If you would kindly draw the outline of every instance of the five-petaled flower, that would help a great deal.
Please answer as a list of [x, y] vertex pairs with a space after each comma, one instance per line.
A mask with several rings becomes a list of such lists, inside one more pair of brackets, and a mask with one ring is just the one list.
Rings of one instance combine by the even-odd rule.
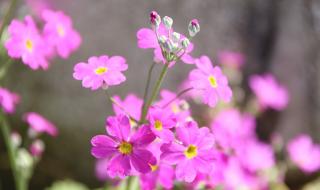
[[121, 72], [127, 70], [128, 67], [124, 58], [120, 56], [115, 56], [109, 57], [104, 55], [99, 57], [94, 56], [89, 58], [88, 63], [83, 62], [79, 63], [74, 66], [74, 70], [73, 77], [77, 80], [82, 80], [83, 87], [87, 88], [91, 88], [92, 90], [96, 90], [104, 85], [108, 86], [117, 85], [125, 81], [126, 77]]

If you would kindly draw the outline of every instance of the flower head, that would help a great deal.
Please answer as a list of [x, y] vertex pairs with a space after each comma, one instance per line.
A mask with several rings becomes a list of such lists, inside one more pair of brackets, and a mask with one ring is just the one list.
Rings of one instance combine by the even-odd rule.
[[178, 180], [182, 180], [188, 182], [192, 182], [196, 177], [198, 173], [203, 173], [208, 174], [211, 170], [214, 164], [214, 160], [215, 150], [213, 149], [214, 143], [214, 138], [206, 127], [199, 128], [195, 122], [188, 122], [184, 125], [186, 126], [176, 127], [177, 141], [162, 145], [161, 150], [162, 151], [161, 158], [164, 162], [173, 165], [177, 165], [175, 173]]
[[45, 21], [44, 29], [43, 33], [45, 38], [51, 46], [55, 47], [59, 55], [64, 58], [68, 58], [71, 52], [75, 51], [79, 47], [81, 42], [81, 38], [78, 32], [74, 29], [72, 25], [72, 21], [69, 16], [65, 15], [64, 13], [60, 11], [44, 10], [42, 14], [42, 16]]
[[124, 115], [120, 115], [116, 116], [107, 118], [107, 135], [98, 135], [92, 138], [91, 142], [92, 146], [91, 152], [93, 156], [100, 159], [104, 158], [109, 159], [109, 163], [107, 169], [108, 175], [112, 178], [118, 176], [122, 178], [129, 175], [132, 171], [132, 168], [137, 171], [141, 173], [146, 173], [151, 171], [150, 164], [154, 164], [155, 159], [151, 152], [146, 149], [146, 146], [150, 144], [155, 138], [155, 137], [149, 129], [148, 127], [144, 126], [140, 127], [136, 132], [131, 131], [130, 126], [129, 118]]
[[173, 140], [174, 139], [174, 135], [172, 131], [171, 130], [176, 124], [174, 116], [172, 113], [165, 110], [157, 107], [154, 107], [150, 109], [148, 117], [149, 119], [151, 131], [158, 137], [166, 142], [169, 142]]
[[221, 51], [223, 52], [219, 52], [218, 56], [219, 62], [222, 65], [224, 65], [235, 68], [241, 68], [243, 66], [245, 59], [244, 55], [241, 53], [229, 51]]
[[10, 114], [15, 112], [16, 105], [19, 103], [20, 99], [20, 97], [15, 93], [11, 92], [7, 89], [3, 88], [0, 87], [0, 104], [2, 108], [3, 111]]
[[34, 132], [39, 133], [46, 133], [52, 136], [56, 136], [58, 133], [58, 131], [56, 127], [49, 121], [42, 116], [37, 113], [33, 112], [29, 112], [25, 114], [24, 115], [24, 119], [29, 125]]
[[295, 164], [302, 170], [307, 173], [314, 172], [320, 169], [320, 145], [314, 144], [313, 143], [311, 138], [307, 135], [301, 135], [291, 140], [287, 146], [287, 150], [290, 158], [293, 162]]
[[45, 148], [45, 144], [40, 139], [36, 139], [38, 140], [33, 141], [29, 148], [29, 152], [35, 157], [41, 157], [42, 153], [43, 153]]
[[13, 20], [10, 24], [8, 28], [9, 34], [9, 39], [5, 42], [5, 46], [7, 50], [10, 57], [15, 58], [21, 58], [24, 64], [28, 65], [30, 68], [35, 70], [40, 68], [47, 69], [49, 65], [46, 58], [51, 54], [51, 49], [39, 33], [33, 20], [31, 16], [26, 16], [23, 22], [17, 20]]
[[73, 77], [77, 80], [82, 80], [83, 87], [87, 88], [91, 88], [92, 90], [96, 90], [104, 85], [110, 86], [119, 84], [125, 81], [126, 77], [121, 72], [127, 70], [128, 67], [124, 58], [120, 56], [115, 56], [109, 57], [104, 55], [96, 58], [95, 56], [89, 58], [88, 63], [82, 63], [84, 62], [79, 63], [74, 66], [74, 70]]
[[232, 96], [232, 92], [228, 84], [228, 81], [226, 77], [218, 66], [213, 67], [210, 60], [207, 56], [203, 56], [195, 61], [197, 68], [191, 71], [189, 75], [190, 84], [194, 89], [202, 92], [202, 99], [204, 103], [210, 105], [208, 106], [214, 107], [217, 103], [219, 99], [220, 99], [226, 102], [230, 101]]
[[260, 76], [259, 75], [255, 75], [250, 78], [249, 84], [254, 93], [257, 97], [258, 101], [262, 108], [268, 108], [268, 107], [272, 108], [276, 110], [283, 110], [287, 105], [289, 100], [289, 96], [286, 88], [279, 84], [273, 76], [273, 75], [269, 74], [265, 74]]

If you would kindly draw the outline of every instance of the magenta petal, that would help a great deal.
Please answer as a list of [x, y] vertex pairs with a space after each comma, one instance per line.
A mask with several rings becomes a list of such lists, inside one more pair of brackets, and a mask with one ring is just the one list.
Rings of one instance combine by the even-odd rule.
[[185, 126], [177, 127], [176, 130], [177, 137], [183, 144], [187, 145], [195, 143], [197, 135], [198, 135], [198, 130], [199, 130], [197, 125], [196, 122], [192, 121], [188, 122], [187, 122]]
[[161, 164], [159, 167], [159, 174], [158, 179], [160, 184], [165, 188], [169, 189], [173, 187], [174, 179], [174, 170], [172, 166], [164, 164]]
[[161, 149], [162, 153], [160, 157], [163, 162], [173, 165], [178, 163], [185, 159], [183, 152], [185, 148], [181, 145], [175, 143], [172, 143], [168, 144], [163, 144], [161, 147]]
[[151, 171], [150, 165], [149, 165], [151, 161], [155, 160], [155, 159], [151, 152], [147, 151], [148, 150], [139, 149], [135, 149], [130, 157], [131, 158], [131, 162], [133, 166], [138, 172], [143, 173], [147, 173]]
[[182, 180], [188, 182], [192, 182], [195, 178], [197, 174], [196, 169], [195, 171], [195, 166], [193, 164], [192, 160], [185, 160], [181, 162], [177, 165], [176, 172], [176, 176], [178, 180]]
[[109, 58], [107, 65], [108, 68], [119, 71], [123, 71], [127, 70], [128, 66], [126, 63], [126, 61], [124, 57], [120, 56], [111, 56], [113, 57]]
[[144, 125], [143, 126], [142, 125], [131, 138], [130, 141], [137, 147], [146, 146], [153, 142], [156, 137], [155, 136], [152, 132], [148, 126]]
[[158, 44], [156, 36], [154, 32], [150, 29], [146, 28], [141, 28], [137, 33], [138, 43], [138, 47], [141, 48], [145, 49], [148, 48], [154, 48], [158, 46]]
[[130, 133], [130, 126], [129, 119], [127, 116], [123, 115], [119, 115], [119, 116], [112, 117], [108, 117], [107, 120], [106, 126], [108, 134], [121, 140], [128, 141]]
[[110, 156], [117, 152], [116, 148], [117, 144], [112, 139], [105, 135], [98, 135], [94, 137], [93, 137], [91, 141], [92, 146], [91, 153], [94, 157], [99, 158], [105, 158]]
[[123, 154], [119, 154], [115, 156], [110, 160], [110, 161], [107, 168], [108, 174], [111, 178], [117, 177], [123, 178], [129, 175], [131, 170], [130, 162], [129, 161], [129, 157], [127, 156], [121, 155]]

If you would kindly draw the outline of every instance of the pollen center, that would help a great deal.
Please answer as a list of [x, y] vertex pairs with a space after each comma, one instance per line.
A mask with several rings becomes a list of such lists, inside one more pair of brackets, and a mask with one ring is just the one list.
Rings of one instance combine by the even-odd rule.
[[195, 157], [196, 155], [197, 157], [197, 147], [193, 145], [189, 145], [188, 147], [184, 152], [185, 156], [189, 159], [191, 159]]
[[156, 171], [158, 169], [158, 165], [155, 165], [149, 164], [150, 167], [152, 172]]
[[179, 106], [175, 103], [173, 103], [171, 107], [172, 112], [175, 113], [179, 113], [180, 111], [180, 110]]
[[216, 88], [218, 85], [216, 78], [212, 75], [211, 74], [208, 78], [210, 85], [214, 88]]
[[156, 130], [161, 131], [163, 128], [162, 122], [158, 120], [156, 120], [154, 126]]
[[29, 39], [27, 39], [25, 43], [25, 45], [28, 51], [31, 52], [33, 49], [33, 44], [31, 40]]
[[60, 25], [57, 26], [57, 31], [59, 35], [59, 36], [63, 37], [65, 35], [65, 31], [63, 27]]
[[105, 67], [97, 67], [99, 68], [95, 69], [95, 73], [98, 75], [101, 75], [108, 71], [109, 70]]
[[123, 141], [125, 142], [122, 142], [118, 148], [118, 151], [123, 154], [128, 155], [126, 154], [131, 154], [132, 150], [133, 149], [131, 144], [127, 142]]

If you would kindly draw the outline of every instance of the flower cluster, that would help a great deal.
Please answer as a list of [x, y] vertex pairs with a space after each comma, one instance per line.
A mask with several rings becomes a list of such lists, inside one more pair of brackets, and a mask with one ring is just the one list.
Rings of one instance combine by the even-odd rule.
[[[283, 179], [282, 170], [278, 167], [273, 144], [261, 141], [256, 134], [256, 117], [269, 108], [282, 111], [287, 105], [289, 99], [287, 91], [283, 86], [279, 84], [271, 74], [255, 75], [251, 77], [249, 83], [254, 95], [253, 101], [248, 101], [248, 108], [241, 111], [235, 104], [239, 99], [232, 100], [233, 94], [230, 85], [236, 89], [235, 94], [244, 93], [238, 90], [242, 77], [227, 79], [228, 74], [237, 75], [244, 64], [245, 58], [241, 53], [229, 51], [223, 51], [219, 53], [218, 65], [214, 65], [208, 56], [204, 55], [197, 58], [190, 55], [194, 46], [190, 41], [200, 30], [200, 26], [197, 20], [193, 19], [188, 26], [188, 36], [175, 32], [172, 27], [173, 19], [167, 16], [161, 18], [157, 12], [151, 11], [150, 16], [151, 28], [142, 28], [137, 33], [138, 47], [143, 49], [154, 48], [154, 62], [165, 64], [150, 97], [148, 94], [149, 82], [142, 100], [134, 94], [130, 94], [122, 100], [119, 96], [108, 96], [113, 104], [114, 115], [106, 117], [106, 134], [94, 136], [91, 141], [92, 147], [91, 152], [94, 157], [98, 159], [96, 167], [97, 175], [101, 180], [112, 179], [118, 177], [123, 180], [127, 176], [135, 176], [139, 178], [141, 189], [149, 190], [154, 189], [159, 185], [167, 189], [173, 188], [176, 181], [181, 183], [186, 188], [194, 189], [199, 187], [230, 189], [268, 189], [271, 184], [276, 186], [282, 183]], [[123, 56], [110, 56], [90, 57], [87, 63], [79, 63], [75, 65], [73, 77], [77, 80], [82, 80], [83, 87], [95, 90], [101, 88], [107, 92], [109, 86], [117, 85], [127, 80], [121, 72], [128, 69]], [[320, 164], [315, 160], [319, 155], [319, 145], [313, 145], [309, 137], [302, 136], [292, 142], [288, 146], [289, 157], [304, 171], [313, 172], [319, 169]], [[196, 68], [191, 70], [187, 79], [183, 84], [184, 89], [177, 93], [161, 88], [161, 84], [168, 69], [179, 61], [189, 64], [193, 64]], [[209, 127], [200, 126], [196, 120], [187, 101], [188, 97], [202, 102], [212, 108], [219, 107], [210, 117]], [[152, 65], [148, 76], [149, 81], [154, 66]], [[300, 155], [314, 154], [308, 159]]]
[[43, 10], [42, 13], [42, 18], [44, 22], [42, 31], [39, 30], [34, 20], [31, 16], [26, 16], [23, 21], [15, 20], [17, 19], [12, 20], [8, 28], [9, 36], [5, 43], [6, 48], [10, 57], [16, 59], [21, 58], [23, 63], [27, 65], [34, 70], [41, 68], [45, 70], [49, 68], [49, 61], [56, 53], [63, 58], [68, 58], [70, 54], [78, 48], [81, 42], [81, 38], [77, 31], [74, 30], [71, 19], [61, 11]]

